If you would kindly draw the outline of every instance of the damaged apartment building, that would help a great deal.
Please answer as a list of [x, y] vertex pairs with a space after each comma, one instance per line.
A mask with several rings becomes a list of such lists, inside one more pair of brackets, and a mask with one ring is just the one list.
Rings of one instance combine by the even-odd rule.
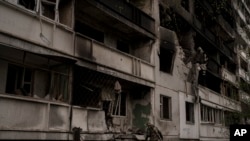
[[239, 116], [241, 112], [247, 113], [249, 104], [250, 85], [249, 80], [249, 43], [250, 32], [249, 21], [250, 11], [248, 7], [249, 3], [243, 0], [234, 1], [229, 0], [129, 0], [0, 0], [0, 139], [69, 140], [145, 140], [145, 131], [149, 122], [158, 128], [166, 141], [189, 140], [229, 140], [229, 125], [235, 123], [249, 123], [248, 114]]

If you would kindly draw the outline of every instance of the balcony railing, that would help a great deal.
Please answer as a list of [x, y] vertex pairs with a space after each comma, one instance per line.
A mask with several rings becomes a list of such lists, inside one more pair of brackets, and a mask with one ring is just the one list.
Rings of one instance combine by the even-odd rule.
[[227, 70], [228, 69], [223, 68], [221, 69], [222, 71], [221, 72], [222, 78], [227, 80], [234, 84], [236, 84], [236, 76]]
[[239, 68], [239, 76], [240, 76], [246, 80], [247, 81], [249, 81], [249, 77], [247, 72], [245, 72], [245, 70], [241, 68]]
[[233, 29], [227, 21], [220, 15], [218, 18], [218, 23], [220, 23], [221, 27], [228, 33], [231, 38], [235, 38], [235, 33]]
[[147, 62], [143, 60], [122, 52], [113, 48], [106, 46], [102, 43], [100, 43], [82, 35], [78, 34], [76, 34], [75, 41], [75, 56], [81, 58], [85, 58], [90, 59], [90, 60], [100, 64], [128, 74], [133, 75], [140, 78], [151, 81], [154, 81], [154, 66]]
[[109, 9], [115, 12], [132, 22], [146, 30], [152, 33], [154, 33], [155, 29], [154, 26], [155, 22], [154, 19], [142, 11], [131, 4], [123, 0], [96, 0], [96, 2], [101, 3], [99, 4], [103, 5]]

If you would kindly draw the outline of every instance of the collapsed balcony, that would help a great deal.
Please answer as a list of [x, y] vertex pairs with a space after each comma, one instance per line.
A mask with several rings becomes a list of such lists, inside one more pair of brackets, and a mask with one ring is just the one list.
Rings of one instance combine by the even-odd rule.
[[100, 112], [104, 112], [105, 116], [105, 119], [98, 119], [98, 121], [105, 120], [106, 124], [101, 128], [106, 128], [110, 131], [119, 132], [124, 132], [135, 127], [139, 129], [145, 129], [145, 122], [149, 121], [150, 109], [150, 87], [145, 86], [131, 82], [118, 78], [114, 76], [105, 74], [82, 67], [76, 66], [74, 69], [74, 77], [73, 96], [72, 103], [74, 107], [78, 106], [86, 108], [93, 111]]

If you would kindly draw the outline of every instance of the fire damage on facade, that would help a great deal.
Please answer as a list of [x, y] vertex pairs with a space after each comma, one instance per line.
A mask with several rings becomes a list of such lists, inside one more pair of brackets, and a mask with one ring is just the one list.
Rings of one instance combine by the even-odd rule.
[[249, 2], [242, 0], [235, 1], [231, 0], [82, 0], [0, 0], [0, 79], [0, 139], [71, 140], [136, 140], [155, 139], [167, 141], [188, 140], [229, 140], [229, 125], [235, 123], [249, 123], [249, 101], [250, 95], [249, 64], [250, 8], [248, 10]]

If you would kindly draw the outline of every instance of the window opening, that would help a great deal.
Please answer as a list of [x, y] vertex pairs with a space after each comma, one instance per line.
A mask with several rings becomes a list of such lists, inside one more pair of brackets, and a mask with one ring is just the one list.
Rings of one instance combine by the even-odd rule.
[[161, 41], [160, 53], [159, 57], [160, 61], [159, 59], [160, 65], [160, 71], [167, 72], [167, 73], [171, 73], [172, 71], [173, 63], [174, 51], [175, 50], [171, 49], [165, 47], [170, 45], [167, 45], [167, 42], [163, 41]]
[[161, 95], [160, 98], [160, 117], [163, 119], [171, 119], [171, 98], [166, 96]]
[[41, 3], [41, 5], [42, 15], [47, 17], [53, 20], [55, 20], [55, 16], [56, 4], [56, 0], [42, 0]]
[[118, 40], [117, 43], [117, 49], [123, 52], [128, 53], [129, 53], [129, 44], [123, 41]]
[[26, 8], [27, 9], [31, 10], [35, 10], [36, 2], [35, 0], [19, 0], [18, 3], [20, 5]]
[[31, 96], [32, 82], [32, 70], [28, 68], [22, 67], [15, 65], [9, 64], [8, 67], [7, 81], [6, 86], [6, 93], [21, 95], [28, 96], [28, 95]]
[[190, 123], [194, 123], [195, 119], [194, 118], [194, 104], [192, 103], [186, 102], [185, 106], [186, 104], [186, 121]]
[[104, 33], [87, 25], [83, 23], [81, 23], [77, 21], [76, 20], [75, 31], [80, 33], [91, 38], [100, 42], [104, 42]]
[[201, 114], [201, 121], [207, 123], [209, 123], [222, 124], [223, 112], [221, 109], [218, 109], [214, 108], [201, 104], [201, 110], [200, 108], [201, 112], [200, 110]]

